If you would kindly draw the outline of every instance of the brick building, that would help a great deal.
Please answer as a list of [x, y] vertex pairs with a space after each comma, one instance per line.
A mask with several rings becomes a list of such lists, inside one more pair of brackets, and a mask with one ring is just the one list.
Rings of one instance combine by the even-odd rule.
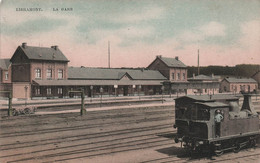
[[10, 90], [12, 85], [11, 82], [11, 64], [10, 59], [0, 59], [0, 91], [5, 91]]
[[59, 49], [56, 45], [51, 47], [52, 48], [27, 46], [26, 43], [23, 43], [22, 46], [18, 46], [18, 47], [10, 60], [12, 63], [12, 80], [13, 94], [14, 98], [28, 98], [34, 95], [39, 96], [46, 96], [51, 95], [53, 91], [57, 91], [47, 87], [41, 87], [41, 88], [36, 85], [34, 85], [35, 81], [42, 80], [67, 80], [67, 74], [68, 64], [69, 60], [65, 56]]
[[194, 87], [191, 87], [191, 93], [189, 93], [189, 94], [193, 93], [196, 94], [214, 94], [219, 92], [219, 88], [220, 84], [219, 79], [214, 76], [214, 74], [213, 74], [210, 76], [205, 75], [201, 74], [196, 76], [195, 75], [194, 73], [192, 78], [188, 78], [189, 83]]
[[220, 84], [220, 92], [230, 92], [234, 93], [247, 92], [252, 92], [258, 89], [258, 84], [254, 79], [250, 78], [235, 78], [227, 77], [222, 80]]
[[54, 97], [71, 97], [73, 96], [67, 92], [74, 90], [84, 90], [84, 92], [87, 96], [92, 97], [100, 96], [102, 93], [102, 96], [129, 96], [141, 94], [143, 95], [154, 94], [159, 94], [161, 89], [162, 83], [166, 78], [157, 71], [140, 69], [132, 69], [100, 68], [78, 67], [68, 67], [68, 80], [40, 80], [34, 81], [34, 85], [40, 87], [45, 87], [49, 88], [53, 90], [61, 90], [55, 93], [55, 92], [50, 96]]
[[10, 59], [0, 59], [0, 82], [3, 83], [11, 83], [11, 64]]
[[180, 61], [178, 57], [172, 58], [163, 57], [160, 55], [156, 57], [156, 59], [146, 68], [153, 70], [157, 70], [165, 76], [168, 79], [163, 82], [165, 94], [166, 93], [171, 94], [171, 93], [175, 94], [176, 93], [183, 92], [187, 93], [187, 83], [188, 85], [187, 76], [187, 66], [183, 63]]
[[171, 82], [187, 82], [187, 66], [183, 63], [180, 61], [178, 57], [173, 58], [169, 58], [163, 57], [160, 55], [161, 56], [157, 56], [156, 58], [147, 68], [151, 70], [157, 70], [161, 73]]
[[149, 94], [159, 94], [163, 81], [167, 79], [158, 71], [143, 69], [125, 69], [123, 68], [119, 69], [97, 68], [73, 67], [68, 68], [68, 63], [69, 61], [56, 45], [49, 48], [45, 47], [38, 47], [28, 46], [24, 43], [18, 47], [10, 60], [12, 64], [11, 68], [12, 72], [12, 89], [14, 98], [57, 98], [72, 97], [73, 95], [68, 92], [72, 90], [83, 90], [87, 96], [99, 96], [101, 93], [106, 96], [124, 96], [142, 94], [148, 95]]

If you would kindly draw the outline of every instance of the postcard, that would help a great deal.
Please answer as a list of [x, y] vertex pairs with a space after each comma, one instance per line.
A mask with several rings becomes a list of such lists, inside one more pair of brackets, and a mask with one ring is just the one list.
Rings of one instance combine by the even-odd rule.
[[[235, 101], [245, 93], [253, 94], [253, 101], [257, 106], [260, 81], [260, 0], [228, 0], [224, 1], [210, 0], [72, 0], [0, 0], [0, 9], [1, 26], [0, 33], [0, 120], [0, 162], [160, 162], [187, 161], [189, 155], [181, 156], [184, 151], [174, 140], [183, 141], [181, 137], [176, 138], [177, 130], [172, 127], [175, 122], [175, 99], [183, 96], [195, 95], [204, 96], [204, 100], [210, 102], [215, 99], [230, 100]], [[207, 134], [215, 139], [221, 137], [222, 131], [219, 124], [226, 120], [225, 110], [219, 109], [218, 123], [211, 129], [204, 129], [205, 125], [189, 127], [203, 132], [212, 131], [214, 135]], [[259, 160], [259, 149], [255, 148], [250, 153], [247, 151], [241, 152], [237, 158], [234, 153], [221, 156], [218, 160], [233, 159], [242, 162], [250, 155], [255, 161]], [[250, 117], [255, 124], [251, 126], [253, 137], [260, 131], [255, 128], [259, 120]], [[200, 113], [205, 117], [200, 121], [210, 120], [208, 109]], [[227, 108], [227, 104], [215, 102], [214, 107]], [[211, 142], [207, 140], [199, 141], [192, 144], [200, 145]], [[256, 138], [250, 137], [249, 143], [255, 145]], [[223, 154], [224, 148], [214, 154]], [[215, 108], [210, 104], [201, 106]], [[232, 144], [232, 148], [238, 150], [238, 147]], [[244, 117], [250, 115], [243, 112]], [[232, 103], [232, 107], [238, 106]], [[258, 114], [254, 111], [252, 115]]]

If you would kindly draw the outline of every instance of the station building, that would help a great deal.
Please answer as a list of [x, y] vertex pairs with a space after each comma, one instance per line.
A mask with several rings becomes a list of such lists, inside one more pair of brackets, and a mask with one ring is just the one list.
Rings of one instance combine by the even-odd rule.
[[227, 77], [223, 79], [220, 84], [220, 92], [229, 92], [233, 93], [248, 92], [253, 92], [257, 90], [258, 88], [258, 84], [254, 79], [250, 78], [241, 78]]
[[[172, 58], [163, 57], [160, 55], [156, 57], [156, 59], [146, 68], [153, 70], [157, 70], [165, 76], [168, 79], [163, 82], [164, 88], [165, 91], [169, 94], [173, 94], [186, 91], [185, 93], [187, 93], [186, 85], [188, 84], [187, 77], [187, 67], [184, 63], [180, 61], [178, 57]], [[183, 89], [179, 88], [175, 88], [174, 86], [179, 86], [180, 84], [180, 87], [184, 87]]]
[[158, 70], [161, 73], [168, 79], [163, 82], [165, 89], [165, 91], [169, 94], [176, 94], [178, 95], [179, 93], [186, 94], [214, 94], [219, 92], [219, 81], [214, 75], [210, 76], [202, 75], [195, 76], [194, 74], [192, 78], [187, 78], [187, 67], [184, 63], [180, 61], [178, 57], [172, 58], [168, 58], [160, 56], [157, 56], [155, 60], [148, 66], [148, 69]]
[[220, 85], [219, 78], [215, 77], [215, 75], [213, 74], [210, 76], [205, 75], [201, 74], [196, 76], [195, 75], [194, 73], [193, 76], [194, 77], [188, 78], [188, 80], [191, 86], [190, 85], [190, 89], [191, 93], [188, 94], [214, 94], [219, 92], [219, 87]]
[[193, 79], [187, 79], [187, 66], [180, 61], [178, 57], [172, 58], [157, 56], [147, 68], [105, 68], [75, 67], [69, 67], [68, 65], [69, 61], [59, 48], [58, 46], [44, 47], [40, 47], [28, 46], [25, 42], [22, 45], [18, 46], [10, 60], [1, 60], [0, 64], [1, 76], [1, 81], [0, 86], [1, 90], [12, 90], [13, 97], [19, 99], [28, 99], [65, 98], [69, 98], [77, 96], [77, 94], [68, 93], [71, 91], [83, 90], [86, 96], [92, 97], [103, 96], [123, 96], [146, 95], [186, 93], [184, 94], [194, 94], [194, 89], [205, 91], [212, 89], [217, 92], [218, 84], [213, 80], [210, 81], [203, 76], [198, 76]]
[[[104, 96], [124, 96], [145, 95], [159, 94], [161, 89], [162, 83], [166, 78], [161, 74], [157, 71], [148, 70], [142, 69], [127, 69], [105, 68], [100, 68], [78, 67], [68, 67], [68, 80], [33, 80], [33, 87], [35, 90], [39, 89], [40, 94], [36, 94], [32, 92], [33, 97], [63, 97], [71, 97], [71, 94], [67, 93], [70, 91], [79, 90], [84, 90], [85, 95], [89, 97]], [[49, 89], [49, 94], [42, 95], [41, 92], [45, 92]]]
[[[11, 88], [14, 98], [22, 99], [31, 98], [33, 99], [38, 98], [63, 98], [75, 96], [68, 91], [83, 90], [87, 96], [93, 97], [102, 95], [105, 96], [128, 96], [140, 94], [148, 95], [161, 93], [162, 82], [167, 78], [158, 71], [141, 68], [137, 69], [131, 68], [99, 68], [77, 67], [68, 67], [69, 60], [66, 57], [57, 46], [47, 47], [40, 47], [28, 46], [25, 42], [17, 48], [10, 60], [8, 65], [1, 64], [3, 68], [1, 72], [5, 74], [3, 71], [10, 71], [9, 75], [10, 79]], [[5, 83], [1, 82], [1, 86]]]

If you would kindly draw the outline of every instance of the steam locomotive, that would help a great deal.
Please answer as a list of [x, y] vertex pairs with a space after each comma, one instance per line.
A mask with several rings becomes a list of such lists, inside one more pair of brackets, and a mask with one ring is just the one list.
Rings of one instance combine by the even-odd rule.
[[232, 150], [237, 153], [242, 147], [252, 147], [256, 145], [256, 140], [260, 133], [259, 130], [259, 116], [252, 105], [250, 94], [245, 94], [242, 109], [239, 105], [239, 98], [233, 95], [219, 95], [205, 95], [197, 96], [193, 95], [180, 97], [175, 100], [175, 121], [174, 128], [177, 128], [177, 134], [175, 138], [175, 143], [181, 142], [181, 145], [191, 153], [198, 152], [220, 155], [227, 150]]

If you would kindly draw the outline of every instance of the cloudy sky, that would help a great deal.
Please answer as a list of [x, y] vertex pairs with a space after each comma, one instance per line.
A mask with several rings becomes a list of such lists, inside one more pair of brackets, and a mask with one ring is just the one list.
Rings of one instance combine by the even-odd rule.
[[[70, 61], [69, 65], [73, 66], [100, 67], [108, 67], [108, 41], [110, 41], [111, 48], [111, 67], [146, 67], [155, 59], [156, 55], [161, 55], [167, 57], [172, 57], [179, 56], [180, 60], [189, 66], [193, 66], [197, 65], [197, 57], [198, 49], [200, 49], [200, 65], [204, 66], [211, 65], [225, 65], [232, 66], [238, 64], [260, 64], [260, 0], [145, 0], [49, 0], [2, 0], [1, 5], [0, 58], [10, 58], [13, 54], [15, 50], [22, 42], [26, 42], [30, 46], [36, 46], [49, 47], [53, 45], [57, 45]], [[41, 8], [41, 11], [18, 11], [22, 8]], [[62, 8], [69, 8], [69, 11], [62, 11]]]

